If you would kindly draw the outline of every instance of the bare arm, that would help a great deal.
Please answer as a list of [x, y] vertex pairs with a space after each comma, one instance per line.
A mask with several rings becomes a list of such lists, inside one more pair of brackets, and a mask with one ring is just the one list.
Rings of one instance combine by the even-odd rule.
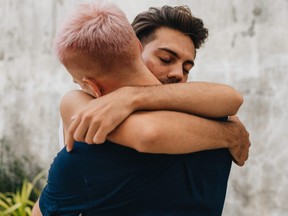
[[40, 210], [39, 204], [39, 200], [38, 199], [34, 206], [32, 210], [32, 216], [42, 216], [42, 214]]
[[[243, 101], [242, 96], [230, 86], [220, 84], [199, 82], [187, 83], [140, 87], [123, 87], [117, 90], [95, 100], [91, 99], [87, 106], [81, 110], [81, 112], [75, 113], [76, 119], [72, 126], [75, 130], [77, 129], [79, 138], [85, 136], [86, 142], [91, 143], [100, 143], [105, 141], [107, 135], [112, 131], [134, 111], [145, 110], [169, 110], [183, 112], [199, 116], [210, 118], [216, 118], [228, 116], [236, 114]], [[76, 125], [81, 122], [81, 125]]]
[[214, 83], [202, 82], [190, 82], [186, 83], [141, 87], [123, 87], [127, 89], [128, 95], [131, 96], [131, 105], [133, 111], [146, 110], [169, 110], [183, 112], [199, 116], [211, 118], [216, 118], [235, 115], [243, 102], [243, 98], [241, 94], [231, 87], [227, 85]]
[[[107, 136], [109, 140], [122, 145], [136, 149], [137, 151], [151, 153], [167, 153], [171, 154], [184, 153], [188, 153], [210, 149], [227, 148], [245, 145], [249, 142], [248, 134], [243, 125], [235, 121], [231, 122], [223, 122], [223, 123], [194, 116], [188, 114], [169, 111], [152, 111], [148, 112], [137, 112], [132, 114], [111, 133]], [[65, 140], [70, 146], [76, 140], [84, 141], [86, 137], [77, 136], [84, 133], [80, 131], [78, 134], [79, 126], [75, 132], [69, 126], [71, 122], [71, 117], [85, 106], [92, 99], [87, 95], [80, 91], [72, 91], [63, 98], [61, 105], [61, 110], [65, 134], [70, 140]], [[246, 146], [246, 149], [241, 156], [242, 164], [247, 159], [248, 149]], [[87, 123], [79, 122], [79, 125]], [[90, 130], [84, 132], [89, 134]], [[92, 127], [91, 131], [94, 131]]]
[[134, 113], [130, 116], [112, 132], [107, 136], [108, 140], [119, 143], [126, 146], [131, 147], [141, 152], [154, 153], [159, 153], [178, 154], [194, 152], [205, 150], [224, 148], [229, 148], [237, 145], [236, 140], [234, 137], [239, 136], [238, 127], [232, 122], [221, 122], [205, 119], [195, 116], [177, 112], [169, 111], [151, 111], [149, 112], [140, 112]]
[[175, 154], [190, 153], [199, 151], [223, 148], [228, 148], [236, 164], [243, 166], [248, 157], [250, 144], [249, 135], [242, 123], [237, 119], [239, 118], [233, 116], [230, 121], [225, 122], [221, 122], [205, 119], [195, 116], [177, 112], [167, 111], [153, 111], [149, 112], [142, 112], [134, 113], [127, 118], [118, 128], [108, 135], [108, 140], [133, 148], [140, 152], [151, 153], [160, 153]]

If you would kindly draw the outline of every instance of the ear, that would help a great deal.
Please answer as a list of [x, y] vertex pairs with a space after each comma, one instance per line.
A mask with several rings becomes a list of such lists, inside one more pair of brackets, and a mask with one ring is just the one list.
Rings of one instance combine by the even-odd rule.
[[143, 51], [143, 47], [140, 41], [139, 42], [139, 38], [138, 40], [137, 38], [138, 44], [140, 48], [141, 54]]
[[101, 93], [99, 85], [95, 79], [83, 77], [82, 80], [84, 84], [85, 82], [85, 85], [87, 85], [94, 97], [97, 98], [101, 96]]

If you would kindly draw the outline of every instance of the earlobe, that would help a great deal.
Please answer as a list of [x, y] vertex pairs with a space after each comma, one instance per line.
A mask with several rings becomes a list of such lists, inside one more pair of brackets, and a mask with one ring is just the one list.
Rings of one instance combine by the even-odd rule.
[[95, 79], [94, 79], [83, 77], [82, 80], [88, 87], [91, 91], [94, 97], [97, 98], [101, 96], [101, 93], [100, 88]]

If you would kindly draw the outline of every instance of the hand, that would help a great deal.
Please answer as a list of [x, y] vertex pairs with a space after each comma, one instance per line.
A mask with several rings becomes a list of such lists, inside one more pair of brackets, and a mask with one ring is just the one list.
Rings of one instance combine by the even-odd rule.
[[65, 144], [67, 144], [67, 151], [71, 151], [73, 147], [74, 140], [79, 141], [84, 141], [89, 144], [99, 144], [103, 143], [106, 139], [107, 135], [112, 131], [120, 124], [134, 111], [133, 104], [133, 95], [128, 87], [123, 87], [106, 95], [90, 101], [88, 105], [80, 112], [76, 115], [72, 117], [72, 122], [69, 127], [68, 132], [65, 136]]
[[251, 143], [249, 139], [249, 134], [244, 126], [240, 120], [235, 116], [231, 116], [233, 117], [229, 117], [229, 119], [228, 123], [234, 124], [234, 128], [232, 136], [233, 139], [231, 141], [233, 146], [229, 148], [229, 150], [233, 158], [233, 160], [237, 165], [242, 166], [243, 166], [248, 159], [249, 153], [249, 149], [251, 145]]

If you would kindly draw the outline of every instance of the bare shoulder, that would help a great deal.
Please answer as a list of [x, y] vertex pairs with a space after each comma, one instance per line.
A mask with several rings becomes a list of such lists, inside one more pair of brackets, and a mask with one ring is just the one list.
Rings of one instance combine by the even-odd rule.
[[71, 90], [64, 94], [64, 95], [61, 100], [61, 106], [62, 104], [64, 105], [68, 104], [69, 105], [72, 103], [74, 103], [80, 100], [80, 101], [83, 100], [93, 99], [92, 97], [81, 90]]
[[95, 99], [81, 90], [72, 90], [68, 92], [62, 97], [60, 104], [60, 109], [72, 106], [74, 106], [78, 107], [79, 105], [79, 103], [84, 103], [88, 101], [88, 102], [92, 100], [93, 99]]
[[60, 104], [60, 110], [62, 118], [67, 119], [69, 119], [74, 115], [85, 107], [90, 101], [95, 99], [81, 90], [73, 90], [66, 93], [65, 94], [62, 98]]

